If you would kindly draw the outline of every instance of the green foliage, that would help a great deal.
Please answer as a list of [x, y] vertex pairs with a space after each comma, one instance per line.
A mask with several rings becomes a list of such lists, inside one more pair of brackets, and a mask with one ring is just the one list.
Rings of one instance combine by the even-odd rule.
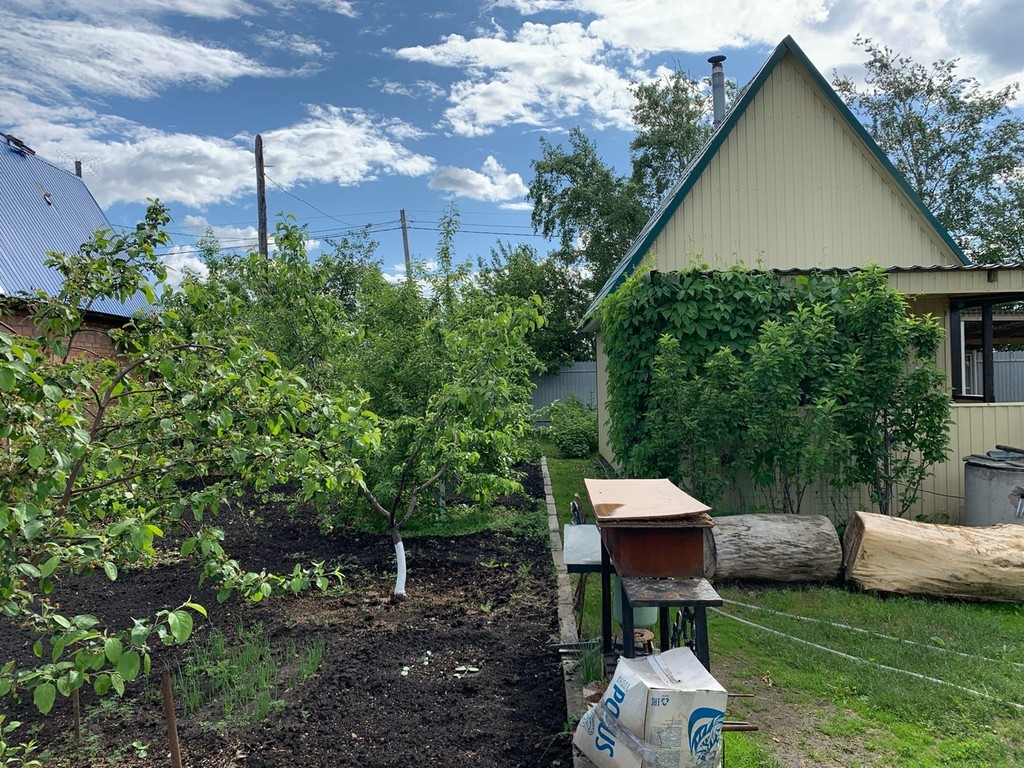
[[847, 276], [813, 275], [782, 283], [773, 275], [735, 270], [705, 273], [695, 269], [669, 276], [653, 273], [632, 277], [602, 304], [602, 337], [607, 351], [612, 448], [631, 476], [667, 476], [698, 497], [714, 504], [733, 480], [748, 478], [773, 510], [797, 513], [807, 488], [820, 480], [842, 489], [864, 485], [883, 514], [904, 515], [916, 501], [931, 466], [944, 459], [948, 440], [949, 402], [945, 378], [934, 362], [942, 329], [931, 318], [907, 317], [904, 299], [890, 288], [881, 269], [871, 268]]
[[550, 257], [540, 260], [535, 250], [527, 245], [512, 246], [500, 243], [497, 249], [492, 249], [489, 261], [479, 259], [477, 279], [485, 295], [494, 298], [504, 297], [526, 300], [535, 295], [541, 297], [544, 325], [529, 336], [528, 343], [545, 371], [552, 372], [575, 361], [592, 360], [594, 355], [592, 335], [583, 333], [580, 326], [589, 300], [579, 273], [561, 261]]
[[[401, 529], [425, 503], [429, 491], [442, 483], [483, 503], [518, 488], [512, 468], [524, 455], [530, 415], [530, 374], [539, 367], [527, 341], [531, 333], [544, 325], [540, 298], [531, 292], [522, 297], [511, 290], [483, 291], [466, 264], [454, 264], [453, 239], [459, 223], [454, 213], [443, 220], [435, 270], [416, 265], [411, 280], [392, 285], [371, 257], [372, 248], [356, 248], [357, 259], [343, 253], [310, 264], [302, 247], [306, 233], [286, 220], [277, 226], [278, 252], [272, 259], [225, 257], [226, 267], [217, 261], [205, 285], [189, 283], [189, 290], [218, 301], [189, 302], [200, 309], [184, 319], [188, 327], [230, 333], [236, 326], [256, 323], [275, 327], [256, 331], [260, 341], [284, 363], [339, 399], [358, 392], [361, 400], [350, 405], [344, 424], [359, 425], [364, 405], [374, 408], [372, 439], [348, 441], [347, 448], [352, 462], [351, 483], [331, 485], [346, 509], [366, 505], [386, 522], [400, 556]], [[312, 462], [313, 450], [302, 450], [302, 462]]]
[[632, 90], [636, 100], [632, 115], [638, 131], [630, 145], [632, 161], [632, 180], [640, 190], [647, 209], [652, 210], [681, 176], [686, 167], [712, 133], [712, 101], [707, 77], [703, 82], [693, 79], [681, 71], [677, 70], [660, 80], [634, 84]]
[[[612, 447], [627, 476], [678, 476], [678, 460], [664, 450], [672, 443], [673, 414], [661, 407], [657, 424], [646, 419], [654, 378], [654, 362], [659, 350], [659, 339], [667, 333], [685, 342], [685, 357], [675, 362], [674, 375], [677, 381], [696, 376], [719, 348], [728, 347], [739, 354], [751, 346], [763, 321], [782, 312], [785, 302], [785, 293], [774, 276], [736, 268], [706, 274], [697, 269], [670, 275], [637, 271], [601, 305], [602, 342], [606, 348], [609, 395], [610, 436]], [[699, 402], [701, 394], [694, 391], [688, 402]], [[659, 428], [667, 443], [651, 432]]]
[[534, 230], [559, 241], [556, 257], [565, 263], [589, 273], [583, 286], [592, 297], [604, 284], [624, 255], [665, 193], [674, 183], [711, 134], [709, 101], [703, 84], [677, 70], [664, 80], [633, 85], [636, 102], [632, 115], [638, 131], [631, 144], [631, 175], [619, 175], [599, 157], [596, 144], [577, 127], [570, 131], [568, 149], [541, 139], [541, 158], [532, 162], [534, 173], [527, 198], [533, 203], [532, 220]]
[[1023, 217], [1020, 168], [1024, 165], [1024, 121], [1009, 113], [1019, 91], [1016, 82], [995, 91], [983, 91], [976, 79], [958, 74], [958, 60], [940, 60], [927, 67], [867, 38], [856, 38], [867, 54], [865, 90], [859, 90], [850, 78], [835, 78], [836, 91], [862, 116], [871, 135], [950, 234], [975, 261], [994, 262], [1024, 258], [1019, 222]]
[[189, 335], [216, 327], [230, 333], [247, 336], [256, 346], [273, 352], [283, 368], [301, 375], [315, 389], [322, 392], [344, 391], [339, 385], [338, 361], [343, 359], [353, 329], [345, 321], [355, 308], [360, 287], [365, 276], [379, 270], [372, 256], [375, 245], [365, 233], [333, 244], [334, 251], [323, 253], [311, 264], [306, 251], [307, 232], [290, 216], [282, 216], [276, 223], [270, 259], [256, 252], [246, 254], [232, 251], [222, 252], [212, 234], [204, 240], [203, 255], [210, 274], [204, 279], [190, 275], [185, 282], [185, 292], [168, 298], [169, 306], [175, 311], [180, 331]]
[[572, 458], [583, 458], [591, 456], [596, 452], [598, 441], [598, 424], [596, 411], [586, 405], [573, 393], [564, 399], [556, 401], [543, 408], [541, 415], [551, 421], [548, 435], [556, 445], [563, 457]]
[[[69, 577], [97, 572], [114, 581], [125, 567], [153, 565], [157, 541], [169, 531], [184, 530], [180, 554], [196, 563], [224, 600], [236, 591], [253, 600], [329, 583], [322, 565], [297, 566], [289, 576], [248, 572], [231, 554], [223, 532], [213, 524], [217, 513], [247, 488], [263, 489], [294, 480], [306, 499], [320, 496], [343, 484], [360, 484], [363, 474], [355, 456], [372, 451], [380, 439], [376, 417], [364, 408], [365, 394], [352, 388], [327, 397], [231, 327], [183, 326], [176, 309], [184, 307], [198, 317], [197, 301], [211, 314], [230, 312], [231, 302], [208, 303], [210, 295], [193, 286], [161, 312], [140, 318], [113, 334], [122, 355], [113, 360], [71, 359], [65, 352], [81, 324], [80, 309], [89, 290], [120, 298], [133, 294], [127, 281], [162, 272], [153, 250], [163, 240], [164, 208], [154, 202], [144, 223], [129, 235], [100, 234], [76, 257], [57, 258], [67, 279], [62, 294], [37, 299], [37, 317], [50, 336], [33, 340], [0, 334], [0, 438], [6, 448], [0, 456], [0, 610], [35, 633], [36, 666], [20, 668], [12, 660], [0, 668], [0, 695], [20, 695], [28, 689], [39, 711], [49, 712], [57, 698], [90, 684], [97, 694], [122, 693], [132, 680], [149, 672], [152, 645], [184, 643], [193, 631], [193, 613], [205, 614], [204, 607], [191, 602], [134, 621], [131, 627], [104, 626], [93, 614], [63, 615], [60, 589]], [[153, 288], [141, 282], [136, 289], [155, 295]]]
[[0, 714], [0, 764], [8, 768], [38, 768], [42, 767], [42, 761], [27, 757], [37, 749], [34, 741], [16, 744], [11, 741], [15, 733], [21, 726], [20, 721], [8, 721], [6, 715]]
[[649, 212], [642, 203], [638, 188], [630, 179], [619, 176], [599, 158], [595, 144], [576, 127], [569, 134], [569, 151], [541, 139], [542, 159], [532, 161], [534, 176], [527, 198], [533, 203], [532, 222], [534, 229], [548, 238], [557, 237], [559, 243], [558, 258], [570, 265], [583, 267], [591, 272], [584, 286], [591, 295], [600, 289], [647, 219]]
[[207, 706], [216, 719], [211, 723], [217, 727], [260, 723], [284, 706], [283, 696], [286, 690], [315, 676], [322, 658], [325, 642], [320, 638], [313, 638], [299, 645], [292, 641], [274, 648], [260, 623], [247, 626], [240, 625], [232, 638], [215, 628], [207, 638], [192, 647], [174, 675], [174, 685], [179, 694], [183, 711], [187, 715], [195, 715]]

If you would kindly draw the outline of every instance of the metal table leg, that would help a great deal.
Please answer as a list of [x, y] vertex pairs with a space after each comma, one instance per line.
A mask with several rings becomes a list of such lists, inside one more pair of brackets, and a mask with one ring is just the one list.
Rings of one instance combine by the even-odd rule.
[[601, 547], [601, 585], [602, 589], [601, 606], [602, 645], [604, 654], [609, 654], [613, 652], [611, 626], [612, 622], [611, 597], [611, 566], [609, 554], [602, 540]]

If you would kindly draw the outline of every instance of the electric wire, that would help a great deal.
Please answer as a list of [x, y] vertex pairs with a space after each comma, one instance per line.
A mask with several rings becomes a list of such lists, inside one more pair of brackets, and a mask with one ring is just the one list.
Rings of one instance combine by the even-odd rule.
[[733, 621], [783, 638], [798, 643], [832, 654], [853, 662], [890, 672], [906, 675], [920, 680], [950, 687], [963, 692], [1010, 706], [1018, 710], [1024, 711], [1024, 704], [1003, 699], [984, 692], [969, 688], [937, 678], [865, 659], [800, 638], [732, 615], [717, 608], [709, 608], [713, 612]]
[[955, 655], [964, 658], [984, 661], [992, 663], [1002, 663], [1018, 668], [1024, 669], [1024, 663], [998, 659], [974, 654], [970, 654], [939, 646], [931, 645], [868, 630], [863, 628], [836, 622], [793, 614], [734, 600], [724, 599], [725, 604], [768, 613], [804, 622], [826, 625], [887, 640]]

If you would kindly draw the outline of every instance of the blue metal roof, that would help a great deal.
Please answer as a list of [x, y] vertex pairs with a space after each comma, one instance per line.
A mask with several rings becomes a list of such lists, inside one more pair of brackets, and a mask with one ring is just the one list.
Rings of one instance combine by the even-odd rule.
[[[81, 178], [40, 158], [16, 139], [0, 133], [0, 295], [15, 296], [23, 292], [32, 293], [40, 289], [51, 295], [60, 293], [61, 275], [43, 264], [47, 252], [77, 253], [83, 244], [91, 240], [95, 230], [112, 228]], [[149, 306], [141, 292], [125, 303], [104, 298], [93, 303], [91, 311], [111, 316], [127, 318]]]

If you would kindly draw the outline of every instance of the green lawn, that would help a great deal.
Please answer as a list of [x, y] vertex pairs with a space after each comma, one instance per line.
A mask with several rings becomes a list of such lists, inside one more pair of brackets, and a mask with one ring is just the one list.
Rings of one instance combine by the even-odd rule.
[[[995, 604], [975, 604], [855, 593], [838, 586], [788, 588], [715, 585], [727, 604], [708, 621], [713, 670], [731, 692], [753, 694], [752, 698], [733, 698], [729, 719], [747, 719], [764, 727], [754, 734], [729, 733], [726, 737], [728, 768], [785, 768], [790, 765], [855, 766], [963, 767], [1024, 766], [1024, 607]], [[572, 493], [582, 492], [582, 477], [596, 473], [594, 461], [564, 460], [548, 455], [548, 465], [560, 520], [566, 519]], [[592, 588], [583, 635], [590, 638], [599, 634], [598, 589]]]

